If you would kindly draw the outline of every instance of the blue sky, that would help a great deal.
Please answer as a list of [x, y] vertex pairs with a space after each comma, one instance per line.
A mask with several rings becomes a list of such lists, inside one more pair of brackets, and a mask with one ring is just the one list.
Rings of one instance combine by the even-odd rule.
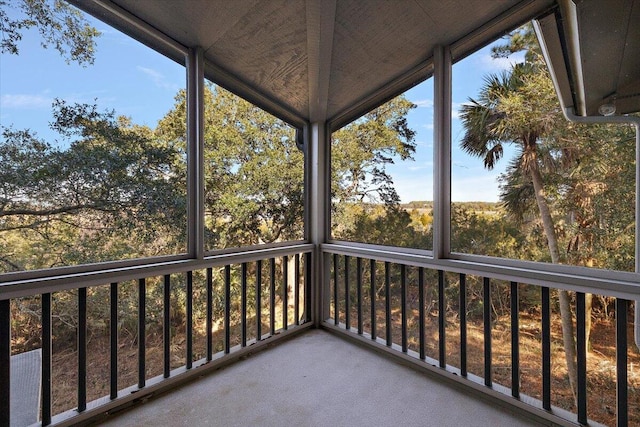
[[[95, 64], [84, 68], [74, 63], [66, 64], [55, 49], [42, 49], [37, 31], [27, 31], [19, 45], [20, 56], [3, 54], [0, 58], [0, 125], [7, 127], [11, 125], [16, 129], [31, 128], [44, 140], [53, 141], [60, 137], [47, 127], [52, 118], [51, 104], [56, 97], [68, 102], [97, 103], [100, 110], [113, 109], [119, 114], [131, 117], [134, 123], [153, 126], [174, 106], [174, 97], [178, 90], [185, 87], [185, 72], [183, 67], [89, 16], [90, 21], [102, 34], [98, 41]], [[463, 133], [456, 111], [470, 97], [476, 96], [486, 74], [509, 68], [510, 60], [492, 60], [489, 46], [456, 64], [453, 71], [452, 176], [452, 201], [498, 201], [497, 177], [504, 169], [508, 161], [504, 158], [492, 172], [483, 169], [481, 160], [469, 157], [457, 148]], [[416, 131], [417, 151], [412, 162], [399, 162], [388, 168], [403, 202], [414, 200], [433, 200], [433, 79], [429, 80], [406, 92], [406, 97], [418, 106], [407, 116], [410, 127]]]
[[91, 22], [103, 34], [99, 37], [95, 64], [84, 68], [75, 63], [67, 64], [55, 49], [42, 49], [37, 31], [26, 31], [19, 45], [20, 55], [3, 54], [0, 58], [0, 124], [7, 126], [11, 124], [17, 129], [29, 128], [36, 131], [40, 137], [49, 140], [58, 136], [47, 128], [52, 119], [51, 104], [56, 97], [71, 103], [93, 103], [95, 99], [100, 110], [115, 109], [116, 114], [130, 116], [135, 123], [153, 126], [174, 106], [174, 97], [179, 89], [185, 87], [185, 72], [184, 67], [168, 59], [97, 20], [89, 18]]
[[[491, 57], [491, 45], [456, 63], [453, 68], [452, 84], [452, 201], [498, 201], [499, 192], [497, 178], [504, 170], [508, 162], [504, 159], [491, 171], [485, 170], [480, 159], [471, 157], [459, 149], [459, 142], [463, 135], [463, 129], [457, 113], [461, 105], [476, 97], [484, 81], [484, 76], [490, 73], [498, 73], [509, 68], [514, 61], [522, 60], [523, 55], [516, 55], [510, 59], [495, 59]], [[433, 200], [433, 79], [430, 79], [404, 93], [406, 97], [418, 106], [408, 116], [409, 125], [417, 132], [416, 138], [417, 148], [414, 162], [398, 162], [390, 168], [398, 192], [403, 202], [414, 200]], [[514, 153], [508, 146], [505, 150], [506, 159]]]

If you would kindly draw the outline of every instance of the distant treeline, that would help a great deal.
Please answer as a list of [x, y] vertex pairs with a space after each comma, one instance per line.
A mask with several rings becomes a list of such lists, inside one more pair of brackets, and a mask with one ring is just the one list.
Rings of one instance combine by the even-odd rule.
[[[496, 202], [476, 201], [469, 202], [453, 202], [452, 205], [466, 210], [478, 212], [495, 211], [501, 209], [501, 203]], [[410, 202], [399, 205], [405, 210], [420, 209], [426, 209], [433, 210], [433, 201], [412, 201]]]

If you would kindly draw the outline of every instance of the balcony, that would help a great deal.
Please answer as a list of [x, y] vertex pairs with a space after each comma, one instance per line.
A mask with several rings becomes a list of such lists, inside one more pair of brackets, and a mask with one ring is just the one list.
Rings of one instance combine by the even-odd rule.
[[[550, 282], [541, 286], [521, 278], [510, 282], [508, 327], [498, 326], [491, 303], [483, 303], [481, 318], [471, 318], [467, 310], [453, 310], [457, 315], [451, 319], [452, 306], [470, 307], [464, 299], [473, 295], [471, 282], [477, 278], [484, 301], [491, 301], [491, 292], [504, 284], [505, 270], [478, 265], [430, 263], [409, 254], [376, 251], [337, 245], [324, 245], [319, 253], [307, 244], [214, 257], [200, 262], [163, 263], [80, 276], [85, 284], [68, 277], [58, 279], [75, 285], [64, 287], [50, 279], [37, 284], [42, 316], [41, 390], [25, 390], [16, 396], [10, 393], [8, 381], [3, 383], [2, 396], [15, 405], [22, 395], [42, 394], [41, 409], [31, 408], [30, 413], [40, 415], [42, 424], [66, 425], [84, 422], [138, 403], [142, 406], [108, 422], [136, 424], [167, 412], [166, 399], [179, 409], [175, 417], [204, 416], [225, 407], [223, 418], [239, 426], [268, 414], [265, 424], [280, 424], [307, 416], [310, 425], [321, 425], [333, 418], [360, 417], [352, 424], [365, 425], [370, 418], [379, 420], [404, 419], [449, 419], [470, 420], [486, 425], [525, 423], [586, 424], [597, 390], [592, 389], [585, 340], [584, 292], [576, 292], [578, 368], [578, 406], [573, 413], [558, 407], [562, 397], [557, 394], [558, 368], [552, 361], [559, 348], [557, 333], [551, 330]], [[627, 339], [633, 334], [627, 298], [617, 298], [613, 365], [608, 372], [617, 390], [613, 412], [633, 425], [637, 420], [637, 376], [632, 367], [638, 356]], [[78, 321], [76, 348], [52, 352], [52, 299], [69, 292], [77, 299]], [[109, 323], [109, 366], [98, 366], [94, 354], [106, 351], [87, 338], [87, 321]], [[317, 324], [309, 317], [318, 301], [313, 298], [311, 277], [318, 254], [325, 260], [322, 311], [324, 320]], [[118, 322], [123, 310], [118, 297], [125, 292], [134, 294], [138, 336], [126, 339]], [[109, 319], [94, 319], [87, 316], [87, 288], [110, 295]], [[531, 326], [531, 315], [519, 311], [519, 289], [539, 293], [542, 305], [540, 324]], [[60, 413], [62, 386], [75, 391], [70, 408]], [[202, 408], [195, 403], [205, 388], [209, 397], [221, 393], [220, 401]], [[184, 330], [172, 326], [172, 315], [181, 308], [187, 316]], [[9, 333], [4, 332], [2, 364], [11, 365]], [[228, 401], [254, 403], [240, 415], [223, 404]], [[0, 304], [3, 325], [10, 325], [10, 298]], [[185, 290], [185, 299], [178, 304], [171, 296], [172, 286]], [[540, 360], [531, 361], [520, 355], [534, 345]], [[477, 411], [455, 412], [460, 407], [477, 407]], [[61, 373], [61, 366], [73, 366], [77, 371]], [[9, 285], [29, 289], [28, 282]], [[196, 379], [224, 367], [224, 371]], [[163, 392], [163, 397], [142, 403]], [[11, 384], [21, 383], [21, 378], [12, 378]], [[195, 383], [175, 389], [191, 379]], [[362, 403], [357, 396], [368, 396]], [[491, 346], [494, 339], [501, 347]]]
[[[597, 84], [603, 77], [589, 61], [577, 76], [584, 39], [601, 53], [610, 51], [591, 36], [600, 32], [592, 27], [594, 1], [510, 0], [499, 2], [416, 2], [366, 2], [342, 0], [216, 2], [167, 2], [162, 6], [130, 0], [69, 1], [176, 62], [186, 70], [184, 153], [184, 252], [0, 274], [0, 425], [153, 424], [276, 425], [388, 425], [402, 423], [441, 425], [640, 425], [640, 356], [633, 342], [640, 297], [640, 220], [635, 216], [634, 229], [635, 271], [617, 271], [458, 253], [451, 248], [452, 64], [534, 17], [565, 117], [574, 121], [632, 123], [636, 129], [636, 144], [640, 148], [639, 122], [636, 116], [589, 117], [612, 91]], [[418, 249], [339, 240], [332, 235], [331, 134], [384, 102], [432, 76], [434, 81], [433, 217], [431, 247]], [[304, 181], [295, 240], [244, 247], [211, 248], [205, 241], [206, 220], [226, 222], [226, 216], [206, 218], [204, 157], [215, 150], [204, 146], [206, 78], [286, 122], [301, 160], [300, 181]], [[568, 292], [575, 324], [575, 397], [563, 361], [562, 332], [555, 295]], [[587, 295], [604, 297], [614, 307], [598, 344], [589, 350]], [[635, 92], [636, 58], [621, 57], [612, 63], [620, 78], [612, 84]], [[17, 307], [28, 311], [36, 321], [37, 336], [22, 336], [14, 330]], [[637, 51], [637, 30], [628, 25], [628, 34], [617, 41], [623, 55]], [[616, 101], [624, 114], [640, 110], [639, 97], [631, 94]], [[619, 2], [635, 18], [640, 12], [636, 2]], [[640, 211], [640, 175], [636, 175], [635, 212]], [[521, 307], [524, 298], [537, 301], [535, 313]], [[65, 303], [73, 320], [63, 318], [56, 306]], [[55, 347], [62, 333], [72, 345]], [[17, 343], [36, 352], [17, 354]], [[465, 5], [469, 13], [450, 13]]]

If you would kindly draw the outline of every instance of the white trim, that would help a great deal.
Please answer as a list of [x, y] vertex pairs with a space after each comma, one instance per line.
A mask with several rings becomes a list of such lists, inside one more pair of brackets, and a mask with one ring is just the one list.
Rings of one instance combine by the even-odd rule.
[[573, 0], [560, 0], [559, 3], [563, 19], [562, 22], [565, 32], [567, 47], [567, 53], [570, 65], [571, 73], [573, 77], [576, 109], [582, 116], [586, 116], [586, 99], [582, 66], [579, 29], [578, 26], [577, 7]]
[[205, 251], [204, 257], [207, 258], [230, 254], [246, 252], [258, 250], [267, 250], [279, 248], [305, 244], [310, 242], [307, 240], [297, 240], [291, 241], [276, 242], [246, 246], [211, 250]]
[[451, 54], [453, 62], [457, 62], [474, 53], [503, 35], [507, 34], [524, 23], [530, 21], [556, 5], [554, 1], [525, 0], [518, 3], [498, 16], [483, 25], [450, 45]]
[[433, 251], [431, 250], [415, 248], [394, 246], [381, 245], [361, 242], [330, 239], [325, 243], [348, 247], [352, 247], [358, 249], [371, 250], [383, 252], [402, 252], [411, 255], [433, 258]]

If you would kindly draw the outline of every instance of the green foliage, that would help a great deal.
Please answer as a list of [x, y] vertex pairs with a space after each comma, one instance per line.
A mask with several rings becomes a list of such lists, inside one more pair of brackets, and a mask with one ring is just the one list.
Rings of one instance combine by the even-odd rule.
[[19, 54], [18, 44], [22, 38], [23, 31], [27, 30], [33, 27], [37, 28], [42, 39], [41, 44], [43, 48], [53, 47], [66, 59], [67, 63], [74, 62], [84, 66], [93, 64], [96, 47], [95, 39], [100, 36], [100, 32], [91, 26], [84, 18], [80, 11], [61, 0], [13, 0], [9, 2], [2, 0], [0, 4], [0, 31], [2, 35], [0, 46], [1, 53]]
[[[501, 176], [500, 199], [506, 211], [531, 241], [539, 245], [541, 225], [551, 253], [551, 259], [575, 265], [633, 271], [634, 221], [634, 172], [635, 156], [630, 129], [625, 126], [589, 126], [572, 124], [562, 117], [553, 87], [531, 26], [526, 26], [513, 33], [505, 44], [493, 49], [494, 57], [504, 57], [521, 50], [526, 51], [525, 61], [500, 75], [489, 75], [477, 98], [462, 108], [461, 116], [466, 131], [460, 147], [467, 152], [482, 159], [486, 168], [490, 169], [503, 157], [503, 144], [513, 144], [517, 149], [517, 155], [510, 160], [506, 172]], [[540, 261], [549, 260], [549, 256], [539, 250], [511, 257]], [[613, 157], [620, 162], [610, 162]]]
[[405, 210], [394, 206], [386, 207], [377, 206], [372, 209], [359, 209], [353, 205], [353, 225], [343, 231], [344, 239], [352, 241], [364, 241], [381, 245], [414, 248], [425, 248], [431, 246], [432, 236], [430, 228], [423, 232], [418, 232], [412, 221], [410, 214]]
[[[286, 240], [298, 240], [303, 238], [304, 180], [304, 154], [296, 145], [294, 129], [280, 120], [225, 90], [209, 85], [205, 93], [205, 180], [206, 244], [208, 249], [216, 249], [251, 245]], [[157, 132], [177, 146], [184, 147], [186, 107], [185, 92], [178, 93], [175, 107], [160, 121]]]
[[527, 239], [516, 224], [501, 210], [491, 213], [473, 211], [457, 204], [452, 204], [452, 229], [451, 244], [456, 252], [507, 258], [526, 258], [531, 248], [527, 244]]
[[332, 181], [332, 199], [338, 203], [345, 202], [362, 202], [383, 203], [390, 206], [397, 205], [400, 199], [393, 185], [393, 180], [386, 170], [386, 166], [394, 163], [394, 156], [404, 160], [411, 159], [416, 147], [414, 140], [415, 132], [408, 127], [405, 115], [416, 106], [402, 96], [399, 96], [368, 113], [361, 118], [337, 131], [332, 134], [331, 151]]
[[58, 100], [54, 105], [54, 121], [51, 127], [66, 138], [64, 143], [55, 146], [39, 139], [28, 130], [17, 131], [11, 128], [3, 128], [0, 155], [3, 167], [0, 171], [0, 235], [18, 244], [12, 257], [4, 256], [3, 270], [32, 269], [174, 252], [184, 250], [185, 195], [183, 178], [172, 173], [175, 164], [183, 161], [176, 149], [163, 143], [150, 129], [132, 124], [125, 117], [116, 117], [113, 112], [98, 112], [95, 105], [70, 105]]
[[[386, 170], [387, 165], [394, 163], [394, 159], [411, 160], [416, 146], [414, 139], [416, 133], [407, 126], [406, 115], [415, 105], [401, 95], [365, 115], [356, 121], [333, 133], [331, 145], [331, 164], [332, 234], [334, 238], [377, 244], [406, 247], [431, 247], [429, 242], [419, 246], [414, 246], [413, 232], [409, 215], [399, 207], [400, 199], [394, 186], [393, 180]], [[374, 212], [373, 217], [368, 217], [370, 212]], [[385, 213], [379, 212], [381, 206]]]

